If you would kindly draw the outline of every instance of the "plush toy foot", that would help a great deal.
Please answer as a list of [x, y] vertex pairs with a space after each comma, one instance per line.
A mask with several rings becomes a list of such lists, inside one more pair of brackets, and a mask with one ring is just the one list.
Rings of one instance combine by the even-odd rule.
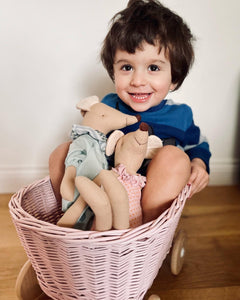
[[38, 300], [42, 299], [46, 300], [50, 299], [41, 289], [38, 283], [38, 281], [34, 270], [32, 266], [30, 261], [28, 260], [23, 266], [21, 269], [17, 278], [16, 284], [15, 288], [17, 296], [19, 300]]
[[147, 299], [150, 300], [161, 300], [159, 296], [154, 294], [152, 295]]

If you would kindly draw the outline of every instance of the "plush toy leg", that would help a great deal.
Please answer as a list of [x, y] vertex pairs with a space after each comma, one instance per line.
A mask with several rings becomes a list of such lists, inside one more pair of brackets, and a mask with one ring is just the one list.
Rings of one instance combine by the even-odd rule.
[[60, 191], [62, 196], [65, 200], [72, 201], [74, 200], [75, 182], [76, 173], [76, 169], [74, 166], [70, 166], [66, 168], [60, 188]]
[[125, 229], [129, 228], [129, 201], [127, 191], [118, 179], [113, 171], [106, 170], [102, 170], [99, 174], [94, 180], [98, 185], [102, 185], [111, 203], [113, 218], [113, 228], [116, 229]]
[[87, 204], [86, 203], [80, 195], [77, 199], [64, 214], [59, 220], [57, 223], [58, 226], [67, 227], [74, 227], [78, 219], [82, 213]]
[[15, 288], [17, 296], [19, 300], [26, 300], [45, 299], [49, 299], [41, 289], [38, 283], [38, 281], [34, 270], [32, 266], [30, 261], [28, 260], [24, 265], [20, 271], [18, 276], [17, 279]]
[[96, 230], [100, 231], [104, 231], [109, 230], [112, 228], [112, 211], [109, 199], [103, 189], [102, 189], [94, 182], [88, 178], [82, 176], [78, 176], [75, 180], [75, 184], [79, 192], [83, 198], [91, 208], [93, 211], [95, 215], [95, 226]]

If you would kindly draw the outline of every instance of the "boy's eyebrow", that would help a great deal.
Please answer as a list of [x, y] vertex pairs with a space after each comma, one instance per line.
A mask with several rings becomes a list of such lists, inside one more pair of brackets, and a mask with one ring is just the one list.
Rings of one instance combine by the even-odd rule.
[[124, 59], [119, 59], [118, 61], [114, 61], [114, 64], [125, 63], [130, 63], [128, 60]]
[[[129, 60], [125, 59], [120, 59], [117, 61], [113, 63], [116, 64], [123, 63], [127, 63], [131, 64], [131, 62]], [[159, 63], [164, 64], [167, 62], [163, 60], [155, 59], [157, 60], [153, 60], [148, 63], [150, 64], [152, 64], [157, 63], [155, 64]]]
[[158, 59], [156, 60], [154, 60], [150, 63], [154, 64], [152, 63], [158, 63], [165, 64], [166, 62], [166, 61]]

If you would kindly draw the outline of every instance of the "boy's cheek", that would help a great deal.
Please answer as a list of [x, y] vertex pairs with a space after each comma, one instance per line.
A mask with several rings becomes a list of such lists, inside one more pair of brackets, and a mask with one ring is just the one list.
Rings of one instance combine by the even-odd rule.
[[125, 89], [128, 85], [128, 80], [127, 82], [126, 78], [118, 76], [114, 78], [116, 79], [115, 80], [114, 82], [116, 90], [120, 91]]

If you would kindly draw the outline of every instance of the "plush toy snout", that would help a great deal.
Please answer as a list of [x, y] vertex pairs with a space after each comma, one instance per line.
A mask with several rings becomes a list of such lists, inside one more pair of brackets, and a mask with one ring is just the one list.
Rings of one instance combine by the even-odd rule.
[[148, 134], [149, 136], [148, 131], [149, 127], [147, 123], [142, 122], [140, 125], [138, 130], [134, 132], [135, 139], [139, 145], [140, 146], [148, 143]]
[[81, 100], [77, 105], [77, 109], [81, 111], [83, 118], [81, 125], [90, 127], [103, 133], [106, 134], [113, 130], [125, 127], [136, 123], [140, 121], [141, 117], [140, 115], [131, 115], [125, 114], [105, 104], [100, 102], [98, 96], [92, 96]]
[[143, 122], [142, 121], [139, 127], [140, 130], [143, 131], [148, 131], [149, 127], [147, 123]]

